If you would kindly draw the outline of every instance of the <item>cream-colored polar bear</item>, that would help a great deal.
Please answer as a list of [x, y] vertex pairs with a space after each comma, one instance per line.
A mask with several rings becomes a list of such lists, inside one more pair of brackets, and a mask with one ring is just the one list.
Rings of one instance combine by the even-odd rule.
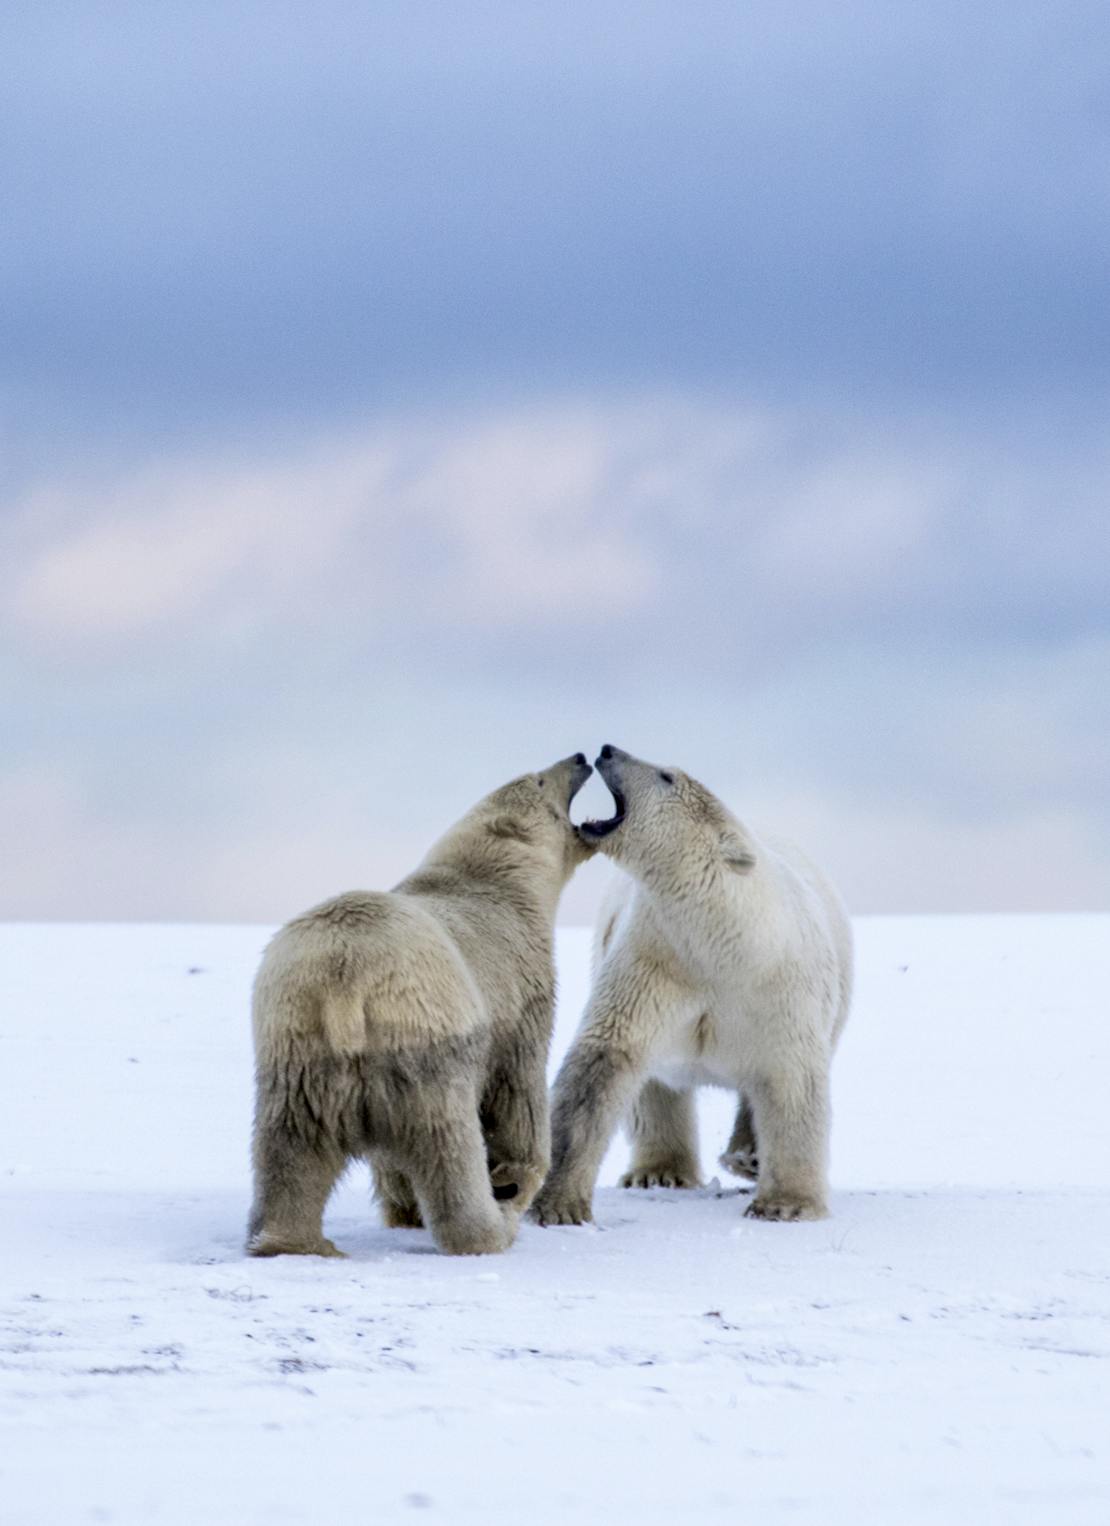
[[518, 778], [481, 801], [433, 847], [419, 868], [391, 892], [351, 892], [316, 907], [282, 928], [264, 954], [254, 987], [253, 1020], [257, 1079], [253, 1150], [255, 1189], [246, 1248], [251, 1255], [340, 1254], [322, 1234], [322, 1211], [337, 1179], [351, 1158], [370, 1157], [386, 1222], [392, 1226], [428, 1225], [440, 1250], [461, 1255], [507, 1249], [549, 1163], [549, 1119], [545, 1071], [554, 1004], [553, 931], [558, 896], [576, 866], [593, 851], [569, 823], [569, 802], [592, 770], [580, 753], [540, 773]]
[[826, 1210], [829, 1064], [849, 1008], [852, 967], [851, 927], [837, 894], [801, 853], [783, 842], [755, 838], [707, 789], [677, 769], [660, 769], [607, 745], [596, 762], [617, 804], [611, 821], [586, 823], [578, 830], [626, 870], [602, 911], [595, 954], [595, 984], [576, 1039], [554, 1084], [552, 1168], [532, 1211], [544, 1225], [589, 1221], [595, 1177], [616, 1124], [626, 1114], [635, 1154], [622, 1186], [694, 1186], [699, 1178], [692, 1088], [705, 1084], [733, 1088], [740, 1094], [736, 1124], [722, 1165], [759, 1183], [747, 1213], [767, 1219], [814, 1219]]

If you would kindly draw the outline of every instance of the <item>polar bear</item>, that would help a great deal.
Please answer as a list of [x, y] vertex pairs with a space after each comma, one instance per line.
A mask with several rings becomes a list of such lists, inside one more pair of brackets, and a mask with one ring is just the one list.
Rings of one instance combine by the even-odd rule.
[[553, 932], [557, 901], [568, 878], [594, 847], [570, 825], [569, 804], [592, 770], [581, 753], [540, 772], [519, 777], [482, 800], [431, 849], [421, 865], [391, 892], [350, 892], [315, 907], [280, 930], [264, 952], [252, 997], [257, 1097], [253, 1138], [254, 1196], [246, 1244], [249, 1255], [342, 1254], [322, 1235], [322, 1211], [338, 1177], [351, 1159], [369, 1156], [386, 1222], [393, 1227], [427, 1224], [440, 1250], [456, 1254], [498, 1253], [513, 1243], [519, 1219], [541, 1183], [550, 1157], [546, 1065], [554, 1002]]
[[596, 762], [617, 806], [612, 820], [584, 823], [578, 830], [624, 869], [599, 917], [593, 988], [580, 1028], [554, 1085], [551, 1171], [532, 1209], [542, 1225], [588, 1222], [597, 1172], [615, 1126], [625, 1114], [634, 1154], [622, 1186], [696, 1186], [699, 1178], [693, 1087], [718, 1085], [738, 1091], [737, 1121], [721, 1165], [758, 1183], [747, 1214], [773, 1220], [815, 1219], [826, 1215], [829, 1065], [850, 1004], [853, 944], [847, 914], [832, 887], [797, 849], [779, 840], [758, 839], [705, 787], [676, 768], [659, 768], [606, 744]]

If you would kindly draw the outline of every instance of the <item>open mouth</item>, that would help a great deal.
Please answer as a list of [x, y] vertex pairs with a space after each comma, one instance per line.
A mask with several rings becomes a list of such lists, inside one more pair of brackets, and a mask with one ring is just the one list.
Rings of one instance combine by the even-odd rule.
[[613, 797], [616, 810], [612, 817], [604, 820], [591, 820], [581, 823], [579, 830], [584, 836], [596, 841], [606, 836], [618, 828], [625, 818], [626, 802], [623, 792], [614, 784], [606, 780], [606, 785]]

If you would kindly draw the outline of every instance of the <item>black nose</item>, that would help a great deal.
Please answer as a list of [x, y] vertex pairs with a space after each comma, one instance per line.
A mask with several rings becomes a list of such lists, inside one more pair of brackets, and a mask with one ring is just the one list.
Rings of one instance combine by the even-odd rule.
[[587, 760], [585, 756], [582, 752], [575, 753], [574, 760], [575, 764], [579, 766], [587, 766]]
[[600, 754], [601, 759], [608, 760], [612, 758], [613, 754], [613, 747], [609, 744], [604, 744], [601, 749]]

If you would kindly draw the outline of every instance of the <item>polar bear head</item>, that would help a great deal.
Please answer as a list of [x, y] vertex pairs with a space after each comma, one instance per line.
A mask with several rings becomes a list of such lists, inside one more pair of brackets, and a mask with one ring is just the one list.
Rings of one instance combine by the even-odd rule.
[[595, 763], [614, 799], [615, 811], [611, 819], [581, 823], [579, 834], [646, 884], [682, 891], [708, 887], [715, 873], [746, 875], [756, 866], [755, 849], [751, 838], [729, 810], [706, 787], [676, 767], [652, 765], [606, 743]]
[[438, 868], [497, 887], [510, 896], [538, 897], [544, 902], [559, 894], [576, 867], [594, 852], [594, 844], [580, 834], [570, 821], [570, 803], [593, 770], [581, 752], [534, 773], [522, 775], [485, 796], [433, 846], [421, 867], [424, 875]]

